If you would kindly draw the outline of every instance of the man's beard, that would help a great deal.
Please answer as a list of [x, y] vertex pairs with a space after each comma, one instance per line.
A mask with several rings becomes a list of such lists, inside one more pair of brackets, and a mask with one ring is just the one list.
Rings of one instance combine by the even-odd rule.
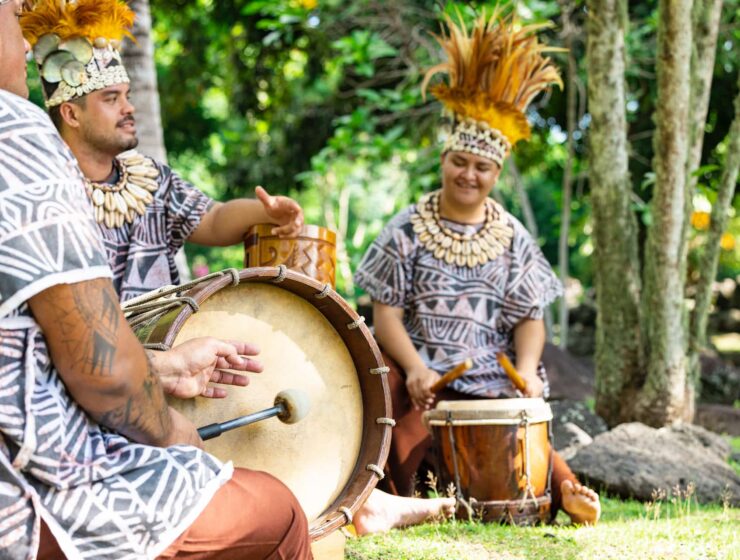
[[[116, 134], [106, 134], [99, 130], [97, 130], [93, 127], [89, 128], [86, 127], [84, 138], [86, 142], [98, 151], [110, 154], [114, 156], [126, 151], [133, 149], [138, 145], [139, 141], [136, 135], [124, 137]], [[130, 121], [133, 122], [132, 119], [125, 119], [117, 123], [117, 128]]]

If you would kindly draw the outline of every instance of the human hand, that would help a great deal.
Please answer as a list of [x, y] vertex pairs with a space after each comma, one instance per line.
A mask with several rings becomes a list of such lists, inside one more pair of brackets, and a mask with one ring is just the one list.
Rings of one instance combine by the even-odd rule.
[[431, 389], [432, 385], [441, 377], [436, 372], [424, 366], [409, 369], [406, 372], [406, 387], [413, 404], [414, 409], [418, 410], [422, 409], [427, 411], [434, 404], [435, 396]]
[[272, 229], [272, 233], [281, 237], [294, 237], [298, 235], [304, 223], [304, 218], [302, 209], [293, 199], [283, 196], [275, 196], [269, 195], [263, 187], [259, 186], [255, 190], [256, 196], [263, 205], [265, 212], [272, 221], [279, 226]]
[[261, 362], [245, 357], [258, 354], [259, 350], [255, 345], [242, 342], [227, 342], [211, 337], [201, 337], [184, 342], [167, 352], [153, 353], [154, 369], [159, 376], [165, 393], [180, 398], [191, 398], [199, 395], [208, 398], [223, 398], [228, 395], [223, 388], [209, 386], [209, 382], [238, 386], [246, 386], [250, 382], [248, 377], [222, 370], [227, 369], [260, 373], [263, 369]]
[[524, 397], [533, 398], [542, 397], [544, 392], [544, 383], [536, 373], [530, 374], [522, 374], [521, 377], [526, 382], [526, 386], [522, 393]]

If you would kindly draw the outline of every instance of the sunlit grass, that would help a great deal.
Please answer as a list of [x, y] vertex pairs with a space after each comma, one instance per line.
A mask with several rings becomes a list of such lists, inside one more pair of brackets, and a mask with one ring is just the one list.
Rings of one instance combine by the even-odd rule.
[[595, 528], [571, 526], [562, 514], [557, 518], [561, 525], [524, 528], [455, 521], [420, 526], [376, 536], [349, 539], [345, 558], [356, 560], [460, 560], [497, 559], [507, 560], [552, 559], [718, 559], [740, 559], [740, 510], [723, 505], [698, 506], [690, 495], [687, 499], [685, 493], [679, 499], [656, 496], [656, 501], [650, 504], [602, 498], [603, 515], [600, 524]]

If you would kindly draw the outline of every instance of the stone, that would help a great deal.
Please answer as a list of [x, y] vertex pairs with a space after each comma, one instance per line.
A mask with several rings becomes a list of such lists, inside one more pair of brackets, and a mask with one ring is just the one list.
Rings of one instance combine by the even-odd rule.
[[736, 437], [740, 436], [740, 409], [736, 408], [732, 405], [714, 404], [698, 404], [694, 421], [698, 425], [708, 430], [721, 434], [725, 434]]
[[720, 437], [698, 426], [684, 424], [657, 429], [638, 423], [626, 423], [595, 437], [593, 443], [579, 449], [569, 461], [569, 465], [582, 480], [598, 489], [623, 497], [647, 501], [652, 499], [654, 489], [663, 489], [669, 494], [677, 486], [684, 490], [690, 482], [695, 485], [696, 498], [700, 502], [720, 502], [726, 499], [736, 508], [740, 503], [740, 478], [728, 463], [729, 445]]
[[605, 421], [599, 416], [590, 410], [584, 402], [580, 402], [568, 400], [549, 401], [553, 414], [552, 430], [553, 434], [553, 445], [556, 450], [560, 451], [574, 445], [581, 446], [590, 442], [594, 437], [607, 431], [608, 427]]

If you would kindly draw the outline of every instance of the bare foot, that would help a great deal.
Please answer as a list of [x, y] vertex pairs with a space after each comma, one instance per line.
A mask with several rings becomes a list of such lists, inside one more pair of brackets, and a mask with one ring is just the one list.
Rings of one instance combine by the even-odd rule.
[[394, 528], [410, 526], [438, 517], [449, 517], [454, 513], [456, 500], [452, 498], [442, 498], [426, 499], [395, 496], [376, 489], [372, 491], [367, 500], [355, 514], [353, 523], [359, 536], [373, 533], [384, 532]]
[[566, 480], [561, 483], [562, 503], [563, 508], [570, 517], [572, 522], [576, 524], [594, 525], [598, 522], [601, 512], [599, 496], [596, 492], [587, 487], [580, 484]]

